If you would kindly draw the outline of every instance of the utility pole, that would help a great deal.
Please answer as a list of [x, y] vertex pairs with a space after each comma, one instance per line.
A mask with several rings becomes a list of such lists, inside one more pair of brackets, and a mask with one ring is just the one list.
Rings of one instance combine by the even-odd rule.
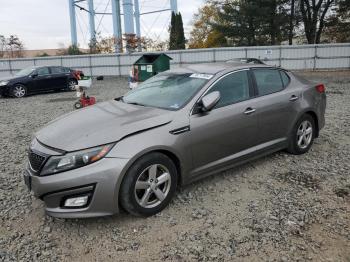
[[113, 28], [113, 34], [115, 41], [115, 52], [118, 53], [122, 52], [123, 47], [122, 46], [122, 38], [121, 21], [120, 4], [120, 0], [112, 0], [112, 8]]
[[138, 51], [141, 52], [142, 50], [141, 41], [141, 37], [140, 20], [139, 2], [139, 0], [134, 0], [134, 6], [135, 10], [134, 15], [135, 19], [136, 33], [138, 44], [137, 42], [138, 47]]
[[94, 45], [96, 40], [95, 23], [95, 13], [93, 0], [88, 0], [88, 4], [89, 18], [90, 38], [90, 43]]
[[178, 13], [177, 0], [170, 0], [170, 7], [171, 11], [175, 13], [176, 15]]
[[70, 21], [71, 39], [71, 45], [77, 46], [77, 33], [76, 22], [75, 5], [74, 0], [69, 0], [69, 5]]
[[124, 33], [128, 35], [131, 34], [135, 34], [134, 29], [133, 9], [133, 5], [132, 0], [123, 0], [124, 19], [124, 23], [125, 31]]

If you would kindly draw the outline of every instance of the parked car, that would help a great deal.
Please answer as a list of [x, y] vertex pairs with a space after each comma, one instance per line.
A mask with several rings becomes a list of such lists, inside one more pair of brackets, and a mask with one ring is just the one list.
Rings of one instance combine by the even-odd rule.
[[177, 187], [257, 158], [284, 149], [293, 154], [302, 154], [307, 152], [325, 124], [326, 95], [324, 85], [311, 83], [286, 70], [265, 65], [224, 63], [190, 65], [161, 73], [144, 82], [136, 89], [132, 90], [125, 96], [76, 111], [51, 122], [36, 134], [29, 151], [29, 162], [24, 174], [25, 182], [35, 195], [45, 202], [47, 213], [52, 216], [69, 218], [111, 215], [118, 212], [121, 208], [132, 214], [140, 216], [148, 216], [156, 214], [166, 207], [175, 193]]
[[11, 96], [19, 98], [23, 97], [29, 94], [51, 91], [56, 90], [60, 90], [64, 89], [73, 91], [75, 90], [75, 86], [78, 82], [77, 80], [75, 71], [69, 68], [58, 66], [47, 66], [43, 67], [29, 67], [19, 71], [14, 76], [5, 78], [0, 80], [0, 95], [5, 96]]

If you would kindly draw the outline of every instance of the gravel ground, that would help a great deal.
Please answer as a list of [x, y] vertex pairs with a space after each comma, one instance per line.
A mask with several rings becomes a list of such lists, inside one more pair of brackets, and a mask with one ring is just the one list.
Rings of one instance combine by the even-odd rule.
[[[1, 156], [0, 161], [0, 261], [225, 261], [350, 261], [350, 99], [350, 72], [340, 72], [304, 73], [307, 77], [326, 83], [328, 96], [327, 123], [309, 153], [301, 156], [295, 156], [280, 152], [179, 189], [171, 205], [158, 215], [144, 219], [121, 214], [110, 217], [89, 219], [53, 219], [44, 214], [43, 203], [29, 194], [22, 180], [22, 172], [26, 159], [26, 150], [34, 132], [51, 120], [73, 110], [74, 93], [67, 92], [36, 95], [21, 99], [0, 99]], [[110, 99], [127, 92], [125, 79], [107, 79], [95, 83], [89, 94], [97, 97], [98, 101]]]

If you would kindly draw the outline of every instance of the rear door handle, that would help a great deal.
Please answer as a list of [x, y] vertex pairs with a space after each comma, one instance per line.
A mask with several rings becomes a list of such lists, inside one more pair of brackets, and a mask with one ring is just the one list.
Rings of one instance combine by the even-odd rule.
[[295, 95], [292, 95], [289, 100], [290, 101], [295, 101], [299, 99], [299, 97]]
[[248, 115], [253, 113], [257, 110], [256, 109], [249, 107], [245, 110], [244, 114]]

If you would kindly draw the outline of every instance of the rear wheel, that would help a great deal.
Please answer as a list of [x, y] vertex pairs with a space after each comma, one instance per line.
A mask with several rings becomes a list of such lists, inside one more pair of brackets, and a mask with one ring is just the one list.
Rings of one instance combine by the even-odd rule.
[[307, 114], [306, 114], [301, 117], [293, 128], [289, 143], [288, 152], [298, 155], [299, 154], [303, 154], [309, 151], [313, 143], [316, 131], [315, 128], [315, 123], [313, 117]]
[[67, 86], [67, 90], [71, 91], [75, 91], [76, 90], [75, 88], [78, 83], [77, 80], [74, 79], [70, 79], [68, 82]]
[[17, 98], [21, 98], [25, 96], [27, 93], [27, 89], [24, 85], [20, 84], [15, 85], [12, 89], [12, 95]]
[[177, 170], [173, 162], [166, 155], [159, 153], [152, 153], [142, 157], [133, 164], [128, 171], [123, 180], [120, 191], [120, 201], [123, 208], [130, 213], [137, 216], [151, 216], [163, 210], [169, 203], [175, 192], [177, 183]]

